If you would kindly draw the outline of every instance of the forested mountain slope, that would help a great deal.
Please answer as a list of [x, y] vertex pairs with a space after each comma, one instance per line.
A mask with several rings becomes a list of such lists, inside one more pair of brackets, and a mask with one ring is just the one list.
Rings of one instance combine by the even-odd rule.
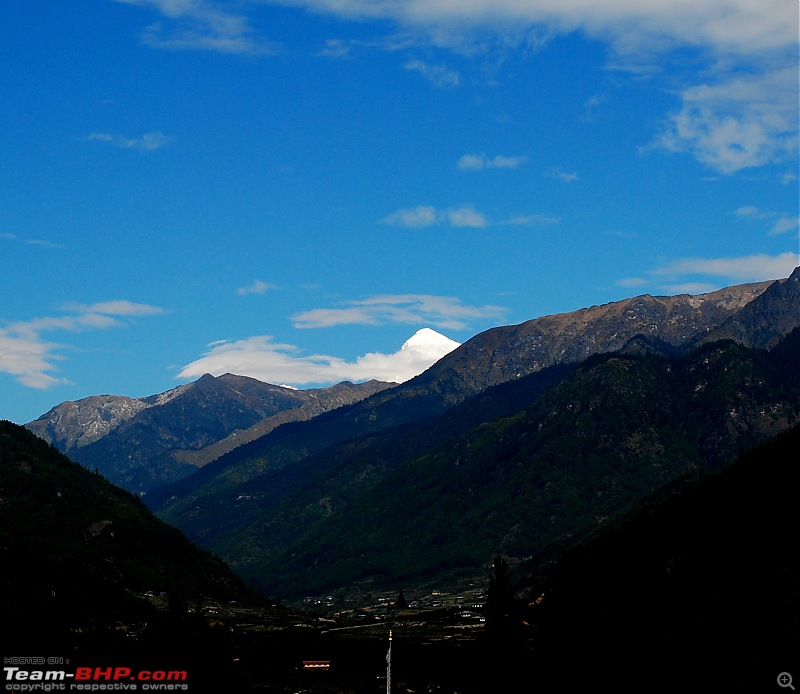
[[800, 418], [800, 331], [795, 331], [771, 350], [753, 350], [729, 341], [713, 342], [683, 356], [661, 356], [656, 345], [642, 353], [640, 339], [632, 350], [592, 357], [576, 368], [541, 372], [487, 391], [437, 418], [376, 435], [361, 436], [322, 449], [318, 453], [259, 475], [252, 470], [237, 481], [234, 473], [243, 462], [193, 496], [167, 501], [160, 514], [221, 555], [264, 591], [289, 595], [322, 592], [364, 580], [388, 587], [475, 572], [497, 551], [521, 558], [535, 553], [550, 543], [593, 526], [661, 486], [679, 477], [726, 466], [741, 452], [794, 425]]
[[24, 428], [8, 422], [0, 422], [0, 560], [4, 568], [0, 582], [3, 620], [8, 628], [15, 625], [51, 634], [78, 626], [114, 625], [114, 621], [149, 613], [144, 604], [132, 596], [132, 592], [163, 592], [181, 600], [196, 600], [203, 596], [218, 599], [253, 599], [254, 593], [217, 558], [191, 544], [179, 531], [156, 518], [137, 498], [74, 462]]

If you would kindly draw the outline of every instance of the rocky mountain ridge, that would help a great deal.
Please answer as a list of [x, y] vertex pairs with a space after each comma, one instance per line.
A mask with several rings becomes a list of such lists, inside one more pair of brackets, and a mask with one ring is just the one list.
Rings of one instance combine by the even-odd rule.
[[25, 426], [41, 438], [65, 451], [71, 451], [93, 443], [106, 435], [125, 421], [150, 406], [145, 400], [122, 396], [106, 395], [91, 396], [78, 401], [66, 401], [60, 404], [38, 419]]
[[300, 390], [264, 383], [255, 379], [231, 374], [215, 377], [207, 374], [193, 383], [185, 384], [164, 393], [138, 399], [119, 396], [94, 396], [77, 401], [62, 403], [25, 427], [89, 469], [96, 469], [114, 483], [132, 491], [140, 492], [190, 473], [210, 459], [199, 452], [215, 444], [218, 451], [226, 451], [248, 438], [246, 433], [237, 438], [235, 434], [276, 416], [280, 422], [306, 418], [356, 401], [390, 386], [376, 381], [359, 384], [344, 382], [327, 388]]
[[760, 298], [773, 286], [789, 283], [795, 288], [788, 293], [796, 296], [800, 273], [796, 270], [790, 279], [738, 285], [699, 295], [656, 296], [644, 295], [565, 313], [544, 316], [515, 325], [494, 328], [477, 335], [431, 368], [428, 378], [436, 378], [446, 369], [458, 371], [476, 390], [517, 378], [555, 364], [579, 362], [593, 354], [621, 350], [633, 337], [640, 336], [661, 340], [675, 347], [699, 342]]

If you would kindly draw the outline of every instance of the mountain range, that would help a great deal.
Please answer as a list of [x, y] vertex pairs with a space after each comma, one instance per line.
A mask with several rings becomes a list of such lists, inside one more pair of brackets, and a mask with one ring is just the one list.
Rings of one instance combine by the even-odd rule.
[[108, 395], [97, 396], [62, 403], [25, 426], [85, 467], [98, 471], [115, 484], [132, 491], [141, 492], [192, 473], [211, 459], [286, 422], [307, 419], [321, 413], [364, 398], [392, 385], [374, 381], [358, 384], [344, 382], [328, 388], [300, 390], [264, 383], [252, 378], [227, 374], [216, 378], [207, 374], [194, 382], [183, 385], [161, 394], [139, 399]]
[[[455, 581], [481, 574], [495, 552], [517, 559], [533, 556], [599, 525], [660, 486], [728, 465], [739, 453], [794, 425], [800, 415], [800, 269], [784, 280], [737, 286], [698, 296], [639, 297], [481, 332], [414, 379], [399, 385], [369, 384], [348, 402], [275, 425], [263, 423], [303, 408], [273, 402], [296, 392], [234, 376], [206, 377], [169, 393], [134, 403], [122, 400], [112, 427], [99, 425], [111, 400], [81, 401], [84, 414], [67, 427], [58, 407], [29, 426], [90, 468], [108, 465], [162, 517], [223, 558], [264, 593], [291, 597], [320, 592], [368, 591]], [[242, 445], [221, 444], [234, 430], [259, 425]], [[247, 385], [247, 407], [229, 393], [244, 393]], [[194, 410], [180, 404], [192, 396]], [[81, 421], [98, 422], [91, 431]]]

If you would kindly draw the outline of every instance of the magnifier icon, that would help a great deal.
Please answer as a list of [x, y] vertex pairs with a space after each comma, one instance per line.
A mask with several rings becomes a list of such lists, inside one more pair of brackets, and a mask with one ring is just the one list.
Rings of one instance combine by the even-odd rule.
[[792, 683], [792, 677], [790, 673], [786, 672], [783, 672], [778, 675], [777, 680], [778, 685], [783, 688], [789, 688], [794, 691], [795, 689]]

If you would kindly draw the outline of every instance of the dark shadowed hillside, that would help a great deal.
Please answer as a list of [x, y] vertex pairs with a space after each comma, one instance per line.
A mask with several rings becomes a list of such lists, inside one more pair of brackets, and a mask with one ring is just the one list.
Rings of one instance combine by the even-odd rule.
[[775, 682], [779, 672], [797, 672], [800, 650], [799, 564], [796, 546], [798, 476], [796, 471], [800, 428], [795, 428], [743, 456], [733, 465], [719, 473], [671, 485], [604, 526], [547, 564], [524, 592], [526, 599], [517, 603], [516, 626], [537, 643], [540, 656], [546, 661], [571, 652], [586, 666], [577, 676], [583, 682], [603, 680], [634, 691], [644, 677], [656, 691], [780, 691]]
[[220, 599], [253, 599], [253, 593], [218, 559], [196, 548], [178, 531], [153, 516], [138, 499], [78, 465], [22, 427], [0, 421], [0, 559], [2, 563], [2, 613], [6, 626], [24, 624], [29, 629], [42, 629], [41, 638], [77, 627], [92, 628], [149, 613], [145, 605], [132, 592], [165, 592], [177, 600], [188, 601], [204, 596]]

